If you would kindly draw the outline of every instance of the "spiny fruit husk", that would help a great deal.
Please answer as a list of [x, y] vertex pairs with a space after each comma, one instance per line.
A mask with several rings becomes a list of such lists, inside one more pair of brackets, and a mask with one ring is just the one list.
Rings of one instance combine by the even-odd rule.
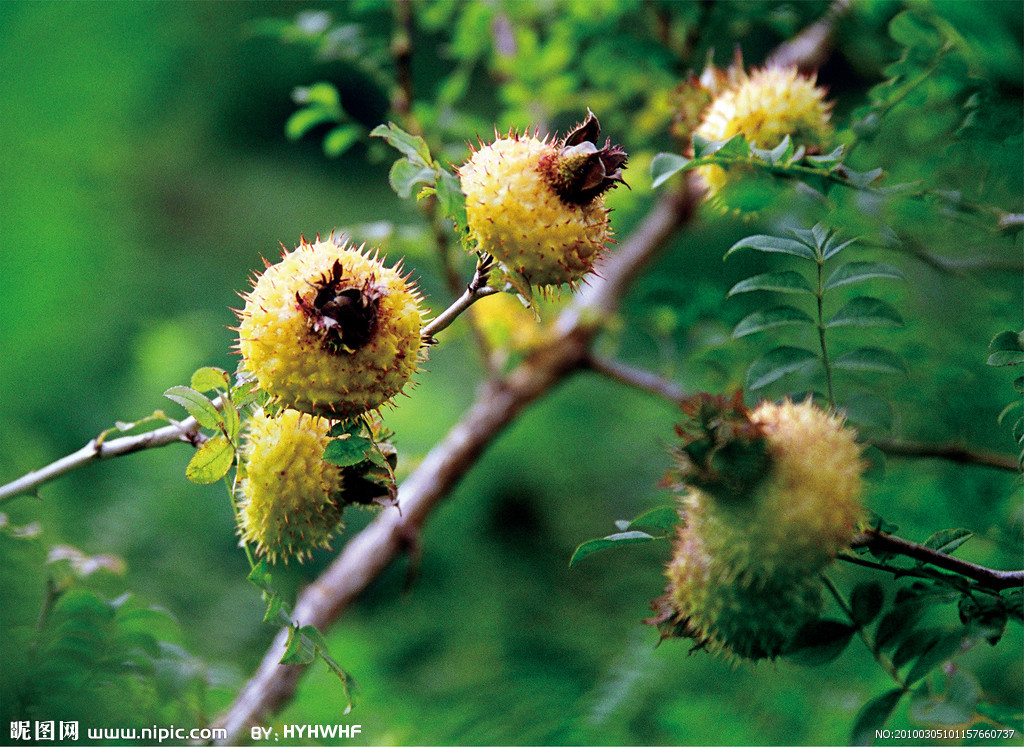
[[[773, 68], [755, 69], [748, 75], [733, 68], [724, 79], [728, 84], [723, 86], [723, 75], [710, 76], [718, 92], [705, 109], [694, 133], [708, 140], [722, 141], [741, 133], [751, 143], [763, 148], [774, 148], [789, 134], [794, 145], [815, 152], [826, 144], [831, 134], [831, 102], [824, 101], [826, 90], [815, 85], [815, 78], [801, 75], [795, 68]], [[732, 168], [728, 171], [716, 166], [707, 166], [698, 170], [707, 185], [709, 198], [724, 197], [720, 194], [726, 186], [741, 186], [739, 182], [756, 177], [756, 171]], [[726, 208], [743, 207], [724, 203], [725, 199], [719, 199]]]
[[[816, 574], [852, 541], [863, 513], [861, 501], [865, 463], [855, 434], [837, 414], [820, 409], [809, 400], [801, 404], [762, 402], [752, 413], [733, 402], [715, 418], [704, 412], [704, 419], [715, 424], [706, 440], [714, 444], [714, 450], [701, 446], [701, 439], [684, 444], [677, 454], [680, 467], [671, 477], [684, 489], [681, 501], [688, 525], [700, 534], [708, 552], [739, 578], [788, 575], [796, 577]], [[698, 464], [695, 469], [692, 454], [711, 452], [714, 456], [711, 470]], [[733, 476], [725, 490], [714, 478], [718, 475]]]
[[295, 250], [284, 254], [280, 263], [269, 265], [255, 283], [240, 314], [239, 346], [245, 369], [255, 375], [261, 388], [285, 406], [305, 412], [342, 419], [376, 409], [396, 396], [417, 369], [422, 351], [420, 297], [408, 278], [400, 273], [400, 267], [387, 268], [377, 256], [331, 235], [330, 240], [308, 243], [303, 239]]
[[654, 604], [664, 609], [662, 617], [648, 622], [670, 625], [669, 636], [693, 638], [697, 646], [733, 659], [773, 659], [786, 651], [794, 637], [803, 626], [817, 618], [822, 606], [820, 584], [815, 576], [800, 576], [760, 574], [736, 577], [729, 562], [709, 551], [703, 530], [688, 524], [679, 528], [674, 546], [674, 556], [667, 569], [669, 581], [665, 596]]
[[608, 139], [602, 148], [597, 145], [600, 128], [597, 118], [589, 110], [587, 119], [561, 140], [548, 140], [510, 132], [508, 136], [475, 151], [469, 161], [458, 170], [466, 202], [468, 229], [479, 250], [495, 257], [507, 271], [520, 275], [529, 284], [539, 287], [578, 282], [590, 270], [611, 239], [609, 212], [604, 205], [604, 193], [622, 181], [622, 172], [628, 156]]
[[249, 418], [239, 455], [238, 508], [239, 532], [244, 542], [255, 544], [258, 555], [266, 555], [271, 563], [296, 557], [301, 563], [314, 549], [328, 547], [332, 537], [342, 526], [344, 480], [341, 468], [322, 460], [331, 424], [325, 419], [284, 408], [277, 416], [269, 416], [260, 408]]

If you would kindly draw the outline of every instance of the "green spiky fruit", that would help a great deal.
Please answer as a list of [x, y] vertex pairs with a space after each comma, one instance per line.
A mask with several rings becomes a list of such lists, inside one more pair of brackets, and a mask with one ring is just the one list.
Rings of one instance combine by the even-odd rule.
[[244, 440], [239, 452], [238, 511], [239, 533], [244, 541], [255, 545], [257, 554], [264, 555], [272, 562], [297, 558], [301, 563], [316, 548], [328, 547], [335, 532], [341, 528], [343, 476], [341, 468], [322, 459], [331, 425], [327, 420], [288, 409], [273, 418], [258, 408], [247, 422]]
[[377, 256], [332, 236], [329, 240], [309, 243], [304, 240], [277, 264], [268, 266], [245, 297], [245, 308], [240, 312], [239, 347], [246, 369], [256, 376], [261, 388], [284, 405], [304, 412], [343, 419], [376, 409], [399, 393], [417, 368], [422, 350], [420, 297], [399, 267], [387, 268]]
[[752, 660], [777, 657], [784, 652], [800, 628], [817, 617], [823, 605], [818, 580], [813, 576], [798, 577], [747, 573], [739, 577], [730, 562], [708, 551], [702, 529], [687, 524], [678, 530], [673, 558], [666, 571], [669, 581], [666, 598], [673, 611], [679, 634], [694, 639], [699, 647], [733, 658]]
[[854, 434], [836, 414], [822, 410], [808, 401], [801, 404], [764, 402], [751, 412], [738, 396], [732, 400], [704, 395], [690, 399], [683, 408], [692, 421], [678, 431], [684, 442], [676, 453], [678, 468], [672, 476], [683, 490], [680, 499], [686, 525], [679, 529], [668, 571], [667, 612], [657, 622], [672, 622], [674, 634], [695, 638], [702, 647], [747, 659], [773, 658], [784, 652], [799, 628], [816, 617], [822, 604], [818, 576], [841, 549], [849, 546], [861, 517], [862, 474], [865, 466]]
[[468, 228], [479, 250], [492, 255], [510, 272], [516, 273], [535, 287], [577, 282], [590, 271], [611, 238], [608, 210], [604, 206], [604, 193], [622, 180], [621, 172], [628, 158], [622, 149], [607, 142], [598, 148], [599, 122], [589, 111], [587, 119], [563, 139], [551, 141], [513, 133], [477, 150], [458, 172], [466, 199]]

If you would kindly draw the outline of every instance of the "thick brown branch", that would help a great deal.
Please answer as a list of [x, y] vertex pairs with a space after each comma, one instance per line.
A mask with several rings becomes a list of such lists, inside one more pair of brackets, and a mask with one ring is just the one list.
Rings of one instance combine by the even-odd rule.
[[993, 451], [973, 448], [957, 443], [930, 443], [891, 439], [877, 439], [871, 443], [884, 453], [894, 456], [936, 458], [961, 463], [982, 465], [1009, 471], [1018, 472], [1020, 468], [1016, 457]]
[[781, 45], [769, 55], [766, 61], [766, 66], [787, 67], [795, 66], [802, 72], [814, 72], [827, 60], [836, 23], [840, 17], [849, 10], [853, 0], [834, 0], [827, 11], [818, 21], [802, 30], [799, 34]]
[[[590, 344], [633, 277], [680, 225], [689, 219], [695, 206], [691, 198], [674, 194], [662, 198], [626, 242], [601, 265], [595, 278], [557, 320], [558, 333], [503, 379], [487, 383], [469, 410], [402, 485], [399, 494], [401, 511], [385, 511], [346, 545], [339, 557], [298, 597], [293, 616], [300, 625], [311, 624], [325, 631], [402, 550], [408, 537], [416, 534], [438, 502], [444, 498], [496, 436], [522, 410], [588, 361]], [[216, 725], [227, 729], [226, 744], [239, 743], [251, 726], [277, 710], [291, 698], [302, 672], [300, 667], [279, 665], [287, 632], [282, 632], [271, 646], [258, 670]]]
[[1024, 570], [1004, 571], [987, 568], [952, 556], [896, 536], [875, 530], [870, 530], [857, 536], [850, 545], [854, 548], [866, 547], [874, 554], [891, 553], [911, 558], [961, 575], [974, 580], [987, 587], [996, 591], [1024, 586]]

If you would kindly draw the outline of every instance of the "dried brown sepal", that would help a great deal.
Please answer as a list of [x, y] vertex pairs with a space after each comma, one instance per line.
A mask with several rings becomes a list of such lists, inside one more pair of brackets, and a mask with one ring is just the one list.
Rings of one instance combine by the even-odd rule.
[[605, 146], [598, 148], [600, 125], [596, 116], [588, 108], [587, 117], [559, 142], [555, 154], [541, 158], [540, 170], [563, 202], [569, 205], [586, 205], [619, 183], [626, 184], [621, 174], [629, 157], [621, 146], [611, 145], [610, 138], [606, 138]]
[[361, 281], [345, 277], [345, 271], [341, 261], [335, 261], [330, 272], [311, 285], [313, 291], [305, 295], [296, 292], [297, 306], [306, 316], [311, 331], [321, 337], [322, 348], [333, 353], [353, 352], [367, 343], [377, 328], [379, 300], [388, 292], [372, 278], [366, 278]]
[[666, 477], [666, 483], [678, 487], [688, 486], [701, 489], [721, 500], [735, 502], [746, 498], [769, 471], [770, 463], [766, 435], [761, 425], [751, 421], [751, 412], [743, 403], [742, 391], [738, 391], [733, 397], [700, 393], [683, 402], [680, 409], [688, 419], [674, 429], [682, 442], [673, 452], [677, 465]]

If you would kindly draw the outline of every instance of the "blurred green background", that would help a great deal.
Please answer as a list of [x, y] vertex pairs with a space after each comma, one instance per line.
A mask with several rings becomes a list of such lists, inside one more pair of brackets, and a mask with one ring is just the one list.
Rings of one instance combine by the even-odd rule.
[[[388, 96], [351, 65], [247, 31], [258, 18], [293, 19], [302, 3], [0, 3], [0, 235], [0, 483], [77, 449], [116, 420], [135, 420], [160, 409], [182, 416], [161, 394], [203, 364], [235, 368], [230, 327], [250, 274], [300, 238], [384, 221], [422, 231], [421, 214], [395, 197], [386, 180], [393, 154], [361, 142], [337, 159], [324, 158], [317, 135], [289, 143], [283, 135], [295, 87], [322, 80], [338, 85], [347, 112], [368, 129], [387, 117]], [[857, 641], [831, 667], [733, 666], [675, 641], [656, 647], [657, 633], [638, 623], [662, 589], [667, 547], [659, 543], [595, 556], [570, 570], [567, 561], [579, 542], [614, 531], [613, 522], [671, 500], [657, 484], [666, 471], [675, 413], [664, 403], [585, 373], [565, 382], [503, 433], [429, 522], [416, 583], [405, 589], [409, 561], [396, 561], [329, 633], [332, 653], [362, 686], [355, 712], [343, 718], [341, 689], [323, 667], [313, 667], [278, 723], [361, 723], [364, 733], [351, 744], [842, 744], [859, 706], [891, 685]], [[447, 150], [457, 162], [471, 133], [529, 125], [539, 117], [564, 130], [591, 105], [610, 136], [631, 152], [630, 190], [613, 192], [617, 233], [625, 237], [653, 199], [645, 166], [653, 153], [674, 148], [653, 92], [671, 89], [688, 69], [700, 70], [710, 49], [723, 64], [739, 42], [750, 64], [824, 11], [825, 3], [511, 3], [520, 58], [500, 59], [473, 28], [493, 25], [497, 5], [417, 4], [415, 90], [428, 102], [460, 58], [468, 70]], [[202, 720], [228, 703], [274, 636], [238, 545], [224, 486], [194, 486], [183, 478], [190, 451], [181, 445], [86, 467], [2, 507], [13, 526], [40, 522], [39, 547], [61, 543], [125, 559], [124, 578], [98, 574], [89, 583], [112, 597], [128, 589], [177, 620], [176, 641], [202, 661], [214, 686], [197, 711], [168, 717]], [[1013, 395], [1011, 374], [984, 366], [990, 337], [1022, 326], [1021, 274], [1007, 270], [949, 275], [891, 251], [912, 282], [892, 294], [909, 325], [888, 339], [913, 364], [909, 378], [879, 384], [895, 405], [894, 433], [927, 441], [958, 440], [1012, 454], [1013, 440], [994, 420]], [[985, 81], [984, 118], [961, 147], [950, 136], [960, 123], [940, 85], [891, 114], [882, 135], [859, 149], [860, 167], [884, 166], [896, 181], [918, 179], [1011, 210], [1020, 210], [1021, 4], [936, 3], [935, 11], [962, 32], [972, 75]], [[602, 340], [602, 350], [675, 377], [690, 391], [736, 388], [763, 341], [729, 341], [730, 327], [754, 307], [724, 294], [735, 281], [757, 270], [759, 257], [720, 261], [732, 242], [766, 227], [707, 212], [673, 242], [630, 292], [619, 330]], [[977, 534], [961, 556], [999, 568], [1019, 566], [1023, 512], [1012, 474], [977, 467], [893, 459], [872, 487], [868, 504], [918, 542], [942, 527], [965, 526]], [[384, 413], [401, 453], [400, 472], [406, 474], [468, 406], [483, 370], [462, 322], [436, 347], [410, 396]], [[50, 571], [41, 554], [4, 539], [0, 585], [5, 693], [0, 713], [49, 718], [94, 713], [59, 688], [15, 703], [14, 683], [34, 666], [17, 632], [35, 624]], [[848, 117], [901, 52], [885, 28], [902, 4], [864, 2], [840, 25], [836, 53], [820, 77], [836, 99], [836, 120]], [[1019, 242], [950, 223], [911, 205], [900, 218], [938, 254], [1020, 259]], [[1021, 626], [1011, 625], [999, 647], [972, 650], [964, 659], [993, 701], [1021, 705]], [[387, 48], [390, 7], [365, 3], [308, 5], [363, 24], [368, 38]], [[431, 249], [410, 241], [406, 261], [437, 310], [450, 299]], [[316, 575], [332, 555], [320, 552], [311, 563], [275, 573], [276, 583], [292, 590]], [[664, 15], [689, 45], [681, 60], [648, 33]], [[106, 727], [152, 712], [124, 697], [106, 704]], [[845, 586], [872, 575], [843, 565], [833, 573]], [[339, 545], [369, 519], [356, 512]], [[849, 216], [879, 209], [850, 200]], [[424, 110], [427, 127], [447, 114]]]

